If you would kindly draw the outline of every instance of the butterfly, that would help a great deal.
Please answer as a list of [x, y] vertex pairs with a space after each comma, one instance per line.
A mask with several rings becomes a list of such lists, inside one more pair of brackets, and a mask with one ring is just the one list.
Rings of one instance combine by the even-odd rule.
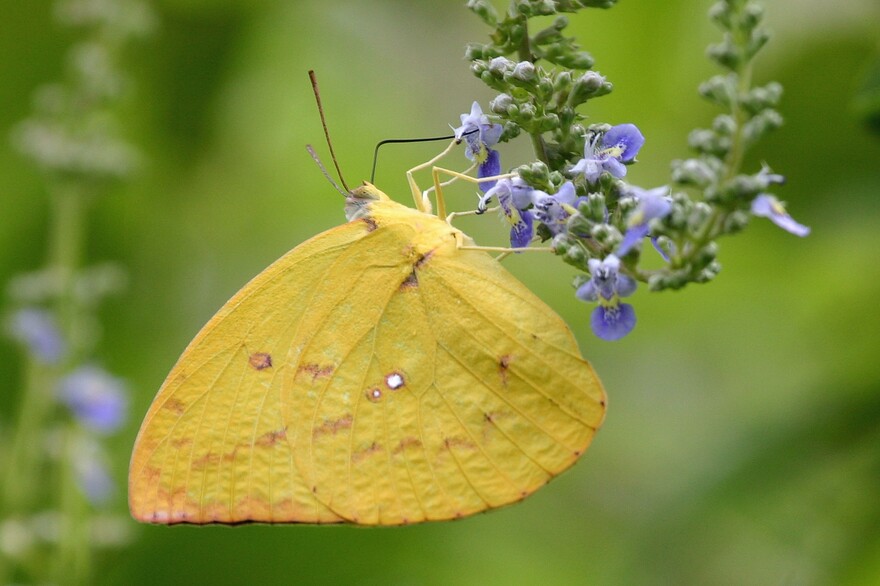
[[563, 320], [487, 252], [416, 197], [417, 210], [397, 203], [368, 182], [346, 195], [347, 223], [326, 231], [297, 246], [250, 281], [220, 309], [182, 353], [150, 406], [134, 445], [129, 474], [129, 506], [135, 519], [155, 524], [334, 523], [394, 525], [459, 518], [520, 501], [572, 465], [587, 448], [605, 416], [605, 391]]

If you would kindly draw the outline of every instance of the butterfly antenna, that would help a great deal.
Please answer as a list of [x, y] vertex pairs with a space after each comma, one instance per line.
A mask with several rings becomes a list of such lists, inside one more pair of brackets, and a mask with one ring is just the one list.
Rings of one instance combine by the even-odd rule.
[[[456, 135], [450, 135], [446, 136], [423, 138], [387, 139], [381, 141], [375, 146], [370, 182], [374, 183], [378, 159], [379, 148], [383, 145], [387, 144], [427, 142], [454, 139]], [[475, 129], [464, 134], [464, 136], [472, 134], [479, 131], [479, 129]]]
[[314, 149], [309, 143], [305, 147], [325, 177], [338, 192], [347, 197], [349, 193], [341, 188], [330, 175]]
[[[309, 70], [309, 74], [323, 129], [333, 162], [339, 178], [342, 185], [345, 190], [344, 194], [348, 194], [349, 190], [340, 169], [333, 147], [330, 137], [321, 101], [316, 75], [314, 70]], [[324, 167], [318, 159], [311, 147], [308, 147], [310, 152], [332, 184], [336, 185], [332, 180]]]

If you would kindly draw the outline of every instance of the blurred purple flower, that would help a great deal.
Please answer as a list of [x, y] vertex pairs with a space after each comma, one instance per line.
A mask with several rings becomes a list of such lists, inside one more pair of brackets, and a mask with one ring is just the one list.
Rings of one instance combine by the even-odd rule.
[[752, 203], [751, 210], [754, 215], [768, 218], [778, 226], [787, 231], [797, 236], [804, 237], [810, 233], [810, 228], [795, 221], [786, 211], [784, 206], [778, 199], [771, 195], [767, 194], [759, 194]]
[[73, 459], [73, 467], [77, 482], [88, 500], [94, 505], [99, 505], [109, 500], [115, 493], [116, 487], [105, 464], [106, 457], [100, 445], [95, 440], [85, 438], [77, 444]]
[[59, 382], [58, 396], [61, 401], [70, 408], [76, 418], [85, 426], [97, 432], [108, 433], [115, 431], [124, 423], [127, 415], [128, 400], [124, 383], [98, 367], [88, 365], [77, 368]]
[[672, 205], [667, 195], [669, 189], [665, 186], [647, 190], [634, 186], [630, 188], [630, 194], [638, 201], [637, 206], [629, 215], [627, 219], [628, 228], [620, 245], [615, 253], [619, 257], [625, 255], [634, 246], [649, 234], [649, 222], [656, 218], [662, 218], [668, 215], [672, 210]]
[[48, 364], [54, 364], [59, 362], [66, 351], [66, 345], [53, 315], [47, 310], [31, 308], [24, 308], [14, 313], [9, 322], [9, 332], [12, 338], [26, 346], [28, 350], [38, 361]]

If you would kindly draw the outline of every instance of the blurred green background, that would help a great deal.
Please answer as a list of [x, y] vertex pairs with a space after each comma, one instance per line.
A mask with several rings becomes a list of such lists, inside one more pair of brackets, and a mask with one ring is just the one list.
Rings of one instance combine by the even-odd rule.
[[[131, 524], [135, 539], [128, 548], [101, 554], [96, 568], [100, 583], [113, 584], [539, 584], [880, 584], [880, 312], [876, 308], [880, 294], [880, 135], [871, 133], [859, 95], [880, 53], [880, 7], [875, 0], [773, 0], [766, 9], [775, 37], [757, 64], [757, 82], [779, 79], [787, 90], [781, 109], [787, 124], [751, 153], [752, 172], [765, 160], [789, 181], [778, 193], [794, 217], [814, 229], [803, 241], [757, 218], [745, 234], [722, 242], [722, 272], [714, 283], [656, 296], [641, 290], [634, 299], [640, 322], [634, 333], [619, 343], [601, 343], [588, 332], [588, 306], [576, 301], [569, 286], [570, 269], [525, 254], [506, 264], [567, 320], [608, 388], [609, 410], [605, 426], [579, 465], [519, 505], [459, 522], [376, 530], [340, 527], [163, 528]], [[115, 478], [124, 487], [128, 457], [142, 415], [182, 349], [219, 306], [250, 278], [295, 244], [344, 220], [341, 199], [320, 174], [303, 147], [309, 142], [326, 151], [306, 72], [317, 69], [336, 149], [349, 184], [368, 177], [373, 147], [381, 138], [441, 135], [476, 98], [486, 107], [491, 94], [471, 74], [462, 57], [465, 42], [483, 40], [488, 31], [458, 0], [282, 1], [163, 0], [154, 3], [160, 26], [131, 52], [129, 72], [136, 86], [123, 114], [126, 136], [143, 150], [147, 163], [138, 176], [98, 202], [91, 211], [89, 262], [114, 261], [128, 268], [130, 288], [104, 305], [100, 359], [109, 370], [126, 378], [133, 392], [129, 427], [114, 438]], [[591, 122], [636, 122], [648, 140], [628, 178], [647, 188], [667, 182], [669, 160], [686, 156], [688, 130], [710, 122], [716, 111], [696, 96], [697, 83], [716, 72], [702, 55], [717, 33], [705, 17], [710, 0], [665, 0], [661, 2], [624, 1], [611, 11], [586, 10], [571, 25], [616, 90], [589, 106]], [[4, 0], [0, 50], [0, 137], [30, 113], [34, 88], [60, 78], [71, 33], [54, 24], [48, 0]], [[45, 256], [48, 209], [40, 174], [2, 139], [0, 149], [0, 282], [41, 265]], [[388, 146], [375, 182], [399, 201], [410, 203], [403, 172], [440, 150], [438, 145]], [[0, 408], [6, 421], [18, 400], [18, 352], [0, 341]], [[503, 229], [486, 221], [464, 225], [480, 243], [502, 241]], [[501, 146], [505, 166], [529, 156], [526, 142]], [[451, 191], [451, 207], [471, 205], [469, 189]], [[466, 166], [459, 152], [448, 166]], [[115, 506], [125, 512], [124, 488]]]

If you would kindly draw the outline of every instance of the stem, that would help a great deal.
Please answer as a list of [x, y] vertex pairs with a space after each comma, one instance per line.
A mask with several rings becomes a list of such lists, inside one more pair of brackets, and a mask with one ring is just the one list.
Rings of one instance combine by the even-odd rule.
[[747, 93], [751, 86], [752, 66], [750, 61], [737, 72], [738, 81], [737, 94], [736, 98], [732, 105], [732, 114], [735, 120], [736, 128], [732, 138], [732, 146], [726, 162], [726, 171], [723, 183], [731, 181], [740, 171], [746, 150], [743, 134], [743, 127], [747, 121], [747, 117], [740, 104], [740, 97]]
[[74, 294], [76, 273], [81, 264], [85, 238], [88, 197], [79, 185], [69, 184], [56, 184], [51, 194], [51, 199], [53, 218], [52, 230], [49, 236], [48, 265], [58, 280], [57, 310], [60, 324], [70, 347], [67, 364], [77, 363], [83, 351], [82, 328], [82, 311]]
[[[522, 27], [523, 33], [522, 39], [517, 49], [517, 55], [519, 60], [535, 63], [535, 57], [531, 50], [530, 38], [528, 28], [528, 19], [524, 17], [520, 17], [520, 23]], [[546, 145], [541, 133], [529, 133], [534, 151], [537, 158], [549, 166], [550, 162], [546, 152]]]
[[25, 368], [25, 383], [11, 447], [4, 465], [3, 493], [4, 517], [13, 516], [32, 509], [35, 498], [40, 492], [36, 489], [36, 474], [42, 470], [43, 453], [45, 443], [42, 431], [44, 423], [53, 407], [51, 392], [58, 374], [53, 370], [29, 358]]
[[67, 423], [64, 432], [64, 447], [60, 462], [61, 469], [59, 482], [61, 519], [58, 554], [55, 559], [54, 570], [56, 583], [83, 584], [87, 582], [90, 564], [89, 546], [90, 548], [88, 513], [87, 504], [77, 483], [75, 466], [76, 452], [82, 444], [81, 432], [75, 423]]

